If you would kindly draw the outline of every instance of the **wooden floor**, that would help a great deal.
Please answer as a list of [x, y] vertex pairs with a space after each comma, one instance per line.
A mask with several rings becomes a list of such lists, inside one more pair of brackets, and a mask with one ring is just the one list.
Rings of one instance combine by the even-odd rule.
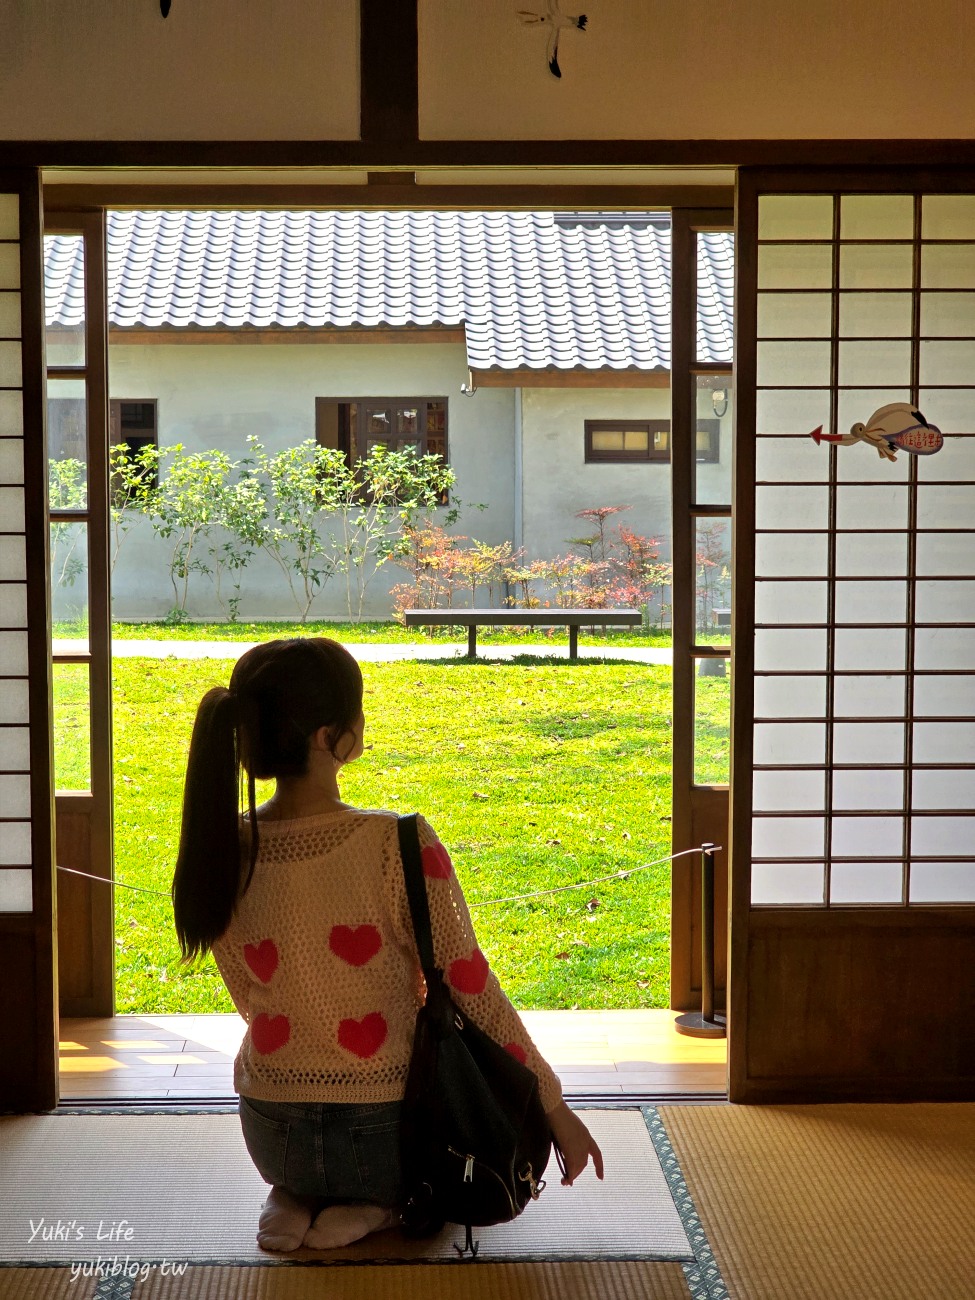
[[[120, 1099], [217, 1100], [233, 1098], [233, 1062], [244, 1028], [237, 1015], [125, 1015], [107, 1019], [65, 1019], [61, 1021], [60, 1066], [61, 1101]], [[538, 1011], [521, 1013], [538, 1048], [559, 1074], [566, 1096], [672, 1096], [676, 1094], [723, 1094], [726, 1090], [726, 1041], [687, 1038], [673, 1031], [674, 1012], [661, 1010], [616, 1011]]]

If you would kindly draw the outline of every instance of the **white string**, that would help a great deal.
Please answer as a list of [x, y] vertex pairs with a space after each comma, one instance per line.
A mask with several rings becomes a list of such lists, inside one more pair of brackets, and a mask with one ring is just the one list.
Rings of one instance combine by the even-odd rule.
[[[469, 907], [481, 907], [517, 901], [521, 901], [571, 890], [584, 888], [596, 884], [625, 879], [639, 871], [643, 871], [687, 855], [705, 851], [705, 845], [688, 849], [650, 863], [635, 867], [621, 870], [610, 875], [578, 883], [511, 897], [469, 903]], [[719, 850], [722, 846], [708, 846], [707, 851], [713, 853]]]
[[141, 887], [134, 886], [121, 881], [99, 876], [58, 865], [56, 870], [78, 876], [138, 892], [153, 894], [167, 898], [171, 901], [171, 895], [167, 892]]
[[[526, 900], [576, 889], [586, 888], [592, 885], [626, 879], [631, 875], [674, 860], [687, 855], [707, 851], [712, 854], [721, 850], [722, 846], [718, 845], [697, 846], [640, 866], [621, 870], [610, 875], [581, 882], [521, 895], [469, 903], [469, 907], [481, 907]], [[138, 892], [160, 896], [172, 901], [171, 895], [167, 892], [132, 885], [122, 881], [114, 880], [58, 865], [56, 870]]]

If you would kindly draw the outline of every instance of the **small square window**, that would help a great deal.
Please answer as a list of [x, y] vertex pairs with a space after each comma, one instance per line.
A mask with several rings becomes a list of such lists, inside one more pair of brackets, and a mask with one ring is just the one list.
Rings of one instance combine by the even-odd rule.
[[698, 463], [717, 463], [719, 459], [720, 435], [720, 419], [699, 418], [696, 425], [696, 459]]
[[670, 461], [670, 421], [610, 421], [593, 420], [585, 422], [585, 463]]
[[[110, 446], [125, 445], [127, 458], [133, 462], [142, 451], [158, 449], [158, 412], [156, 399], [111, 399], [110, 404]], [[152, 488], [158, 486], [158, 470], [154, 470], [150, 476]]]

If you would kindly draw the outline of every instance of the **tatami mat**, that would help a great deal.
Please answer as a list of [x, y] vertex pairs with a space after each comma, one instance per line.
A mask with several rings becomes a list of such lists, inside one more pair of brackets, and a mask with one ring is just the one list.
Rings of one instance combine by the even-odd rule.
[[[270, 1268], [191, 1266], [184, 1275], [174, 1278], [155, 1271], [129, 1289], [114, 1287], [115, 1296], [132, 1296], [132, 1300], [377, 1300], [484, 1300], [691, 1300], [680, 1264], [649, 1262], [486, 1263], [478, 1261], [472, 1265], [388, 1265], [378, 1277], [375, 1267], [353, 1266], [330, 1270], [325, 1283], [320, 1267]], [[69, 1269], [30, 1269], [0, 1269], [0, 1300], [94, 1300], [94, 1283], [81, 1279], [73, 1281]]]
[[663, 1107], [659, 1110], [730, 1296], [756, 1300], [973, 1300], [975, 1291], [975, 1104], [950, 1104], [806, 1106], [800, 1107]]
[[[0, 1119], [0, 1177], [4, 1191], [0, 1209], [0, 1261], [35, 1264], [112, 1258], [159, 1261], [274, 1262], [257, 1248], [253, 1235], [266, 1188], [247, 1157], [235, 1114], [123, 1115], [20, 1116]], [[605, 1155], [606, 1179], [601, 1184], [589, 1170], [571, 1189], [561, 1187], [555, 1162], [550, 1163], [548, 1188], [516, 1223], [476, 1230], [483, 1260], [618, 1258], [692, 1261], [694, 1256], [641, 1111], [594, 1108], [583, 1113]], [[375, 1235], [365, 1242], [319, 1259], [455, 1259], [453, 1244], [463, 1233], [450, 1226], [434, 1242], [409, 1242], [396, 1231]]]

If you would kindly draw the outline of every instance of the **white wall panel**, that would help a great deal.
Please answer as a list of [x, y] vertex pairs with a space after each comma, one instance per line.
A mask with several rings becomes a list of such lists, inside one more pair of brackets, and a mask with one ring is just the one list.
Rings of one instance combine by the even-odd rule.
[[164, 22], [157, 3], [87, 4], [66, 8], [60, 0], [20, 0], [3, 5], [3, 38], [0, 47], [0, 120], [5, 139], [270, 140], [357, 138], [359, 115], [358, 7], [355, 0], [332, 0], [320, 5], [297, 0], [206, 0], [205, 4], [176, 2]]

